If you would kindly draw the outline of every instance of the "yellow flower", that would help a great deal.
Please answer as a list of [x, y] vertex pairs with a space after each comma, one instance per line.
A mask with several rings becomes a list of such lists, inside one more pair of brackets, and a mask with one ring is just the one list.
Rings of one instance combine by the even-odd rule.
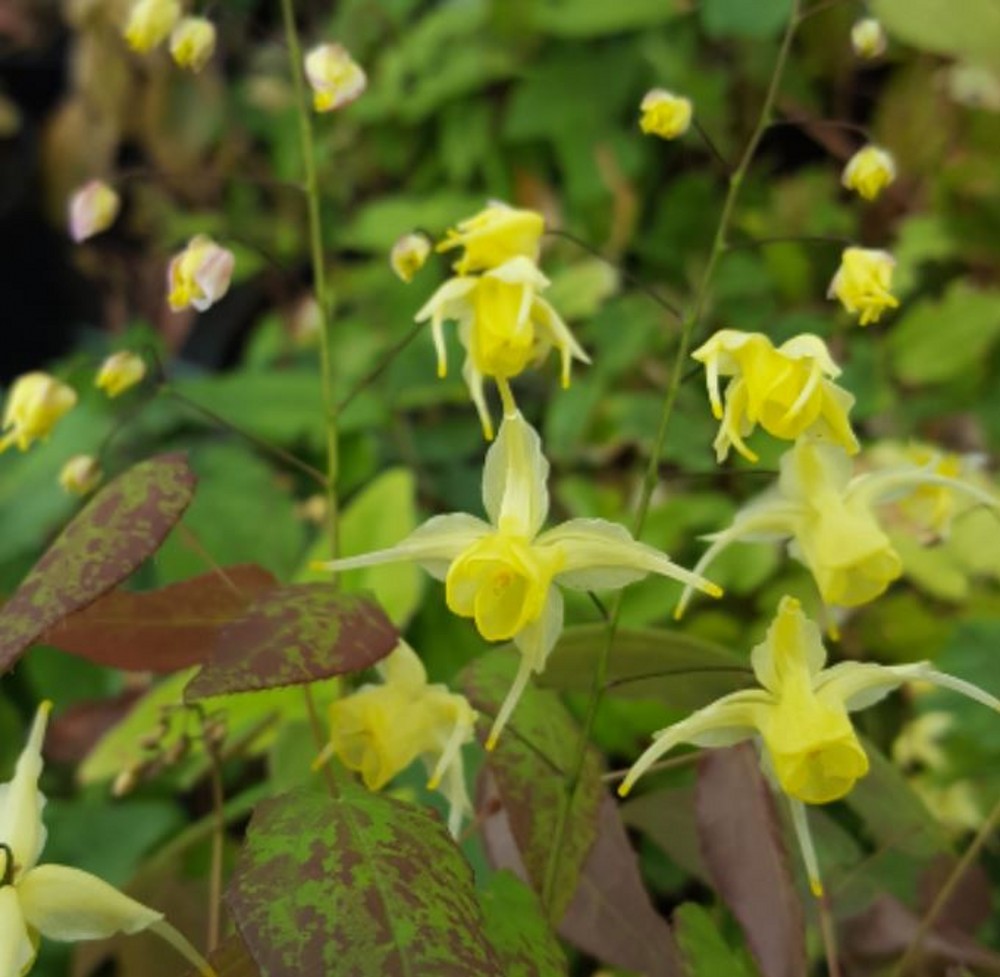
[[893, 157], [886, 150], [874, 145], [868, 145], [857, 151], [846, 164], [842, 176], [842, 183], [845, 188], [855, 191], [866, 200], [874, 200], [884, 188], [893, 183], [896, 178], [896, 167]]
[[68, 209], [70, 234], [74, 241], [79, 243], [105, 230], [113, 224], [120, 210], [120, 198], [114, 189], [102, 181], [94, 179], [75, 192], [70, 200]]
[[426, 262], [431, 250], [431, 243], [427, 236], [421, 233], [408, 233], [401, 236], [394, 244], [390, 254], [390, 265], [394, 273], [405, 283], [409, 283]]
[[619, 794], [626, 795], [640, 776], [673, 747], [683, 742], [712, 747], [730, 745], [759, 736], [764, 748], [765, 769], [788, 796], [807, 804], [825, 804], [846, 796], [870, 765], [850, 721], [849, 713], [870, 706], [908, 681], [924, 681], [955, 690], [1000, 712], [1000, 701], [974, 685], [935, 670], [927, 662], [889, 667], [870, 663], [845, 662], [825, 669], [826, 655], [817, 626], [803, 614], [798, 600], [786, 596], [781, 600], [777, 614], [763, 642], [752, 651], [752, 668], [761, 688], [736, 692], [721, 698], [687, 718], [655, 734], [655, 741], [638, 759], [619, 788]]
[[95, 379], [95, 386], [105, 391], [109, 398], [115, 398], [142, 381], [146, 374], [146, 366], [144, 360], [136, 354], [128, 351], [119, 351], [107, 357], [102, 364]]
[[63, 466], [59, 475], [59, 483], [66, 493], [82, 496], [88, 495], [102, 482], [103, 474], [97, 459], [91, 455], [76, 455], [69, 459]]
[[316, 769], [334, 755], [348, 768], [360, 772], [367, 788], [377, 791], [417, 759], [422, 759], [428, 769], [430, 789], [440, 789], [450, 803], [449, 828], [453, 836], [457, 836], [463, 816], [472, 811], [466, 788], [461, 748], [473, 739], [476, 714], [463, 695], [451, 692], [442, 684], [428, 684], [423, 664], [411, 647], [401, 641], [395, 650], [375, 667], [383, 683], [364, 687], [329, 705], [330, 741], [313, 765]]
[[515, 208], [501, 202], [494, 201], [478, 214], [458, 224], [456, 229], [449, 230], [436, 249], [439, 253], [463, 247], [463, 254], [453, 267], [460, 277], [476, 271], [487, 271], [497, 268], [515, 258], [525, 258], [532, 262], [538, 262], [541, 237], [544, 231], [544, 218], [534, 210]]
[[656, 135], [664, 139], [674, 139], [684, 134], [690, 126], [693, 112], [693, 106], [691, 100], [685, 97], [676, 95], [663, 89], [653, 89], [645, 95], [640, 105], [641, 116], [640, 127], [643, 133]]
[[214, 52], [216, 43], [216, 28], [208, 18], [189, 16], [182, 19], [173, 30], [170, 40], [170, 50], [172, 58], [179, 67], [188, 68], [196, 73], [201, 71], [211, 58]]
[[[779, 482], [739, 511], [730, 527], [706, 538], [712, 543], [694, 569], [700, 575], [718, 555], [732, 543], [789, 539], [789, 553], [808, 567], [824, 602], [829, 605], [852, 608], [875, 599], [902, 573], [902, 561], [876, 517], [875, 507], [921, 487], [932, 486], [962, 492], [992, 507], [1000, 509], [1000, 501], [974, 485], [909, 464], [852, 477], [852, 463], [843, 448], [803, 437], [781, 458]], [[688, 587], [675, 610], [678, 618], [683, 614], [692, 592]]]
[[483, 499], [489, 522], [461, 513], [436, 516], [391, 549], [318, 565], [336, 571], [391, 562], [414, 561], [445, 583], [447, 605], [454, 613], [471, 619], [486, 640], [512, 640], [522, 654], [521, 667], [493, 725], [487, 748], [492, 748], [532, 673], [541, 672], [563, 626], [563, 601], [559, 587], [587, 590], [619, 589], [654, 572], [678, 580], [718, 597], [722, 592], [717, 586], [672, 563], [664, 554], [635, 540], [624, 527], [599, 519], [575, 519], [543, 532], [549, 504], [546, 482], [549, 470], [537, 432], [516, 411], [506, 414], [497, 439], [487, 453], [483, 477]]
[[197, 235], [189, 243], [185, 249], [171, 260], [168, 270], [168, 302], [175, 312], [190, 306], [199, 311], [204, 311], [223, 297], [229, 288], [235, 262], [232, 252], [220, 246], [205, 235]]
[[854, 52], [859, 58], [868, 59], [875, 59], [879, 57], [885, 52], [887, 45], [887, 38], [881, 22], [874, 18], [864, 18], [854, 23], [851, 30], [851, 42]]
[[899, 302], [890, 292], [895, 261], [886, 251], [851, 247], [843, 252], [841, 263], [828, 289], [828, 298], [837, 298], [849, 313], [859, 315], [859, 324], [863, 326], [878, 321], [885, 309], [898, 307]]
[[71, 387], [42, 372], [33, 372], [20, 376], [13, 385], [7, 399], [3, 420], [3, 433], [0, 437], [0, 454], [15, 443], [20, 451], [26, 451], [35, 440], [45, 439], [61, 417], [74, 407], [77, 401], [77, 395]]
[[139, 0], [131, 6], [124, 34], [126, 41], [133, 50], [144, 53], [158, 46], [170, 33], [182, 14], [181, 6], [178, 0]]
[[305, 56], [304, 65], [306, 76], [313, 91], [314, 108], [318, 112], [329, 112], [340, 108], [356, 100], [364, 91], [367, 85], [367, 78], [363, 69], [355, 62], [346, 48], [337, 43], [327, 43], [314, 48]]
[[550, 283], [529, 257], [515, 257], [482, 275], [452, 277], [441, 286], [415, 316], [417, 322], [430, 321], [438, 362], [438, 377], [447, 376], [447, 363], [443, 324], [446, 319], [458, 320], [458, 338], [467, 352], [463, 375], [482, 424], [486, 440], [493, 440], [493, 427], [485, 397], [484, 377], [494, 377], [507, 397], [505, 382], [531, 365], [540, 363], [552, 347], [557, 347], [561, 356], [561, 380], [564, 388], [569, 385], [572, 359], [588, 363], [589, 359], [555, 309], [538, 294]]
[[[775, 349], [767, 335], [722, 329], [691, 355], [705, 365], [708, 391], [714, 416], [722, 422], [714, 444], [718, 462], [725, 460], [731, 446], [750, 461], [757, 462], [757, 456], [743, 441], [758, 424], [775, 437], [794, 440], [807, 431], [831, 439], [853, 454], [859, 447], [847, 417], [854, 402], [853, 396], [831, 381], [841, 373], [821, 338], [810, 334], [798, 335]], [[725, 409], [719, 389], [719, 376], [733, 376], [725, 391]]]

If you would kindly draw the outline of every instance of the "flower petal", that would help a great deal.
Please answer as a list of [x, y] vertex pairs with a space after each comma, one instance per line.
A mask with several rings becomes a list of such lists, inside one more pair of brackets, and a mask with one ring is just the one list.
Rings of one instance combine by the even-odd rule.
[[[871, 663], [843, 662], [823, 671], [814, 686], [815, 693], [822, 699], [840, 701], [851, 713], [873, 705], [898, 688], [912, 677], [893, 668]], [[914, 666], [902, 666], [905, 670]]]
[[46, 831], [41, 819], [41, 812], [46, 800], [37, 787], [43, 764], [41, 753], [48, 717], [52, 707], [51, 702], [45, 701], [39, 707], [27, 742], [17, 762], [14, 776], [10, 782], [0, 786], [0, 840], [9, 847], [13, 853], [18, 875], [34, 866], [45, 842]]
[[0, 887], [0, 973], [6, 977], [16, 977], [26, 972], [33, 962], [36, 951], [28, 932], [22, 912], [17, 892], [12, 885]]
[[483, 475], [483, 496], [484, 506], [491, 521], [501, 532], [531, 540], [545, 521], [549, 505], [547, 483], [549, 464], [542, 453], [541, 440], [534, 428], [524, 420], [519, 410], [505, 415], [496, 440], [487, 453]]

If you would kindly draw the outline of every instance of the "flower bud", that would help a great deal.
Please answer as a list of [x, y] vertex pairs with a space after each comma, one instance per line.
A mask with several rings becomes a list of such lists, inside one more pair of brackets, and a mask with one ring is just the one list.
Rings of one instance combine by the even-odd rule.
[[120, 210], [120, 197], [112, 187], [100, 180], [92, 180], [76, 191], [71, 198], [68, 209], [70, 234], [74, 241], [79, 243], [105, 230], [113, 224]]
[[663, 89], [653, 89], [645, 95], [640, 105], [641, 114], [640, 127], [643, 133], [655, 135], [665, 139], [674, 139], [684, 134], [691, 124], [693, 109], [692, 101], [685, 97], [676, 95]]
[[216, 28], [208, 18], [189, 16], [182, 19], [173, 30], [170, 40], [170, 53], [176, 64], [182, 68], [187, 68], [196, 73], [206, 65], [214, 53], [216, 41]]
[[893, 157], [886, 151], [874, 145], [868, 145], [856, 152], [847, 163], [843, 172], [841, 182], [845, 188], [855, 191], [866, 200], [874, 200], [884, 188], [891, 184], [896, 179], [896, 167]]
[[182, 10], [178, 0], [138, 0], [131, 7], [124, 35], [129, 46], [134, 50], [141, 53], [148, 52], [160, 44], [170, 33], [181, 16]]
[[78, 455], [69, 459], [63, 466], [58, 477], [59, 483], [65, 492], [74, 495], [85, 496], [90, 494], [102, 481], [103, 475], [100, 465], [96, 458], [91, 455]]
[[877, 19], [869, 17], [856, 21], [851, 30], [851, 42], [854, 53], [857, 57], [867, 60], [872, 60], [878, 58], [885, 52], [887, 45], [887, 38], [883, 26]]
[[405, 234], [396, 241], [390, 253], [390, 265], [395, 274], [405, 283], [409, 283], [426, 262], [431, 250], [431, 241], [423, 234], [418, 232]]
[[892, 278], [895, 260], [887, 251], [849, 247], [843, 253], [841, 263], [829, 286], [827, 297], [838, 299], [849, 313], [859, 315], [859, 325], [865, 326], [873, 322], [877, 322], [885, 309], [898, 307], [899, 301], [891, 294]]
[[223, 297], [229, 288], [235, 262], [233, 253], [220, 246], [205, 235], [198, 235], [190, 241], [186, 249], [171, 260], [168, 271], [168, 302], [175, 312], [191, 306], [199, 312], [204, 311]]
[[60, 418], [76, 404], [77, 396], [72, 388], [44, 372], [32, 372], [21, 376], [15, 381], [7, 400], [3, 418], [3, 433], [0, 437], [0, 454], [15, 443], [21, 452], [27, 450], [34, 441], [46, 438]]
[[314, 109], [319, 112], [333, 111], [346, 105], [358, 98], [364, 91], [367, 85], [366, 73], [352, 58], [346, 48], [339, 44], [329, 43], [316, 47], [305, 56], [304, 67], [307, 78], [314, 93]]
[[106, 358], [99, 369], [95, 382], [96, 387], [105, 391], [109, 398], [115, 398], [142, 381], [146, 373], [146, 365], [142, 358], [136, 354], [128, 351], [119, 351]]

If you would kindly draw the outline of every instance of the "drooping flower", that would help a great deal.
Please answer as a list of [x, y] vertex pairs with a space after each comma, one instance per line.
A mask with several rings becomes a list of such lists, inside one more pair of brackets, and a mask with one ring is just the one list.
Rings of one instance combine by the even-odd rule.
[[685, 97], [676, 95], [666, 90], [657, 88], [650, 91], [644, 96], [640, 105], [640, 127], [643, 133], [655, 135], [664, 139], [674, 139], [684, 134], [690, 126], [693, 113], [693, 106], [691, 100]]
[[203, 17], [189, 16], [183, 18], [173, 30], [170, 39], [170, 53], [175, 63], [180, 67], [189, 69], [196, 73], [201, 71], [211, 58], [215, 50], [217, 31], [212, 21]]
[[519, 374], [530, 365], [540, 363], [552, 347], [558, 348], [561, 358], [561, 377], [563, 388], [569, 385], [572, 360], [591, 362], [554, 307], [538, 294], [550, 283], [530, 258], [520, 255], [483, 274], [452, 277], [441, 286], [415, 316], [417, 322], [430, 321], [438, 362], [438, 377], [447, 376], [447, 362], [443, 326], [445, 320], [457, 320], [459, 340], [467, 351], [463, 375], [482, 424], [486, 440], [493, 440], [493, 427], [485, 397], [484, 377], [494, 377], [507, 397], [506, 381]]
[[191, 306], [199, 312], [204, 311], [221, 299], [228, 290], [235, 264], [234, 253], [216, 244], [210, 237], [198, 235], [189, 242], [186, 248], [171, 260], [168, 270], [168, 302], [175, 312]]
[[[726, 458], [731, 446], [750, 461], [756, 462], [759, 458], [743, 441], [758, 424], [775, 437], [794, 440], [806, 432], [832, 440], [853, 455], [859, 447], [847, 416], [854, 402], [853, 396], [832, 381], [841, 373], [821, 338], [810, 334], [798, 335], [775, 349], [767, 335], [722, 329], [691, 355], [705, 365], [708, 391], [713, 413], [721, 423], [714, 445], [719, 463]], [[719, 387], [719, 377], [733, 376], [725, 391], [725, 407]]]
[[459, 223], [455, 229], [450, 229], [436, 249], [439, 253], [462, 247], [463, 253], [453, 267], [460, 277], [479, 271], [489, 271], [500, 267], [515, 258], [525, 258], [532, 262], [538, 262], [541, 237], [544, 231], [544, 220], [541, 214], [529, 209], [514, 208], [502, 202], [492, 201], [483, 211]]
[[73, 194], [68, 205], [69, 228], [71, 236], [75, 242], [79, 243], [104, 231], [113, 224], [120, 210], [120, 197], [112, 187], [100, 180], [94, 180], [87, 183]]
[[880, 147], [873, 145], [867, 145], [855, 153], [848, 161], [843, 171], [841, 182], [845, 188], [855, 191], [866, 200], [874, 200], [884, 188], [893, 183], [896, 178], [896, 169], [895, 162], [891, 154]]
[[878, 321], [885, 309], [898, 307], [899, 301], [891, 294], [892, 278], [895, 261], [890, 254], [883, 250], [849, 247], [843, 253], [841, 263], [830, 284], [827, 297], [838, 299], [849, 313], [859, 315], [859, 325], [864, 326]]
[[166, 39], [182, 15], [181, 4], [176, 0], [137, 0], [130, 9], [124, 35], [127, 42], [132, 49], [141, 53], [150, 51]]
[[390, 265], [394, 273], [405, 283], [410, 283], [418, 271], [424, 266], [431, 251], [431, 243], [426, 235], [418, 232], [403, 234], [395, 243], [390, 253]]
[[71, 457], [62, 467], [58, 479], [63, 490], [70, 494], [82, 496], [88, 495], [99, 485], [103, 478], [103, 474], [99, 462], [94, 456], [82, 454]]
[[[813, 575], [822, 600], [830, 606], [855, 607], [875, 599], [902, 573], [902, 561], [879, 521], [875, 507], [925, 486], [939, 486], [965, 494], [995, 508], [1000, 508], [1000, 500], [974, 485], [911, 464], [852, 476], [852, 463], [843, 448], [803, 437], [781, 458], [779, 482], [739, 511], [730, 527], [705, 538], [712, 542], [693, 572], [703, 573], [719, 553], [735, 542], [789, 541], [789, 554], [803, 563]], [[675, 617], [682, 616], [692, 592], [689, 586], [680, 599]]]
[[367, 78], [363, 69], [353, 59], [349, 51], [338, 43], [325, 43], [309, 51], [304, 60], [305, 73], [313, 92], [314, 109], [318, 112], [334, 111], [356, 100], [364, 91], [367, 85]]
[[490, 521], [459, 513], [433, 517], [393, 548], [318, 565], [336, 571], [385, 563], [415, 561], [438, 579], [444, 579], [447, 605], [453, 613], [473, 620], [479, 633], [489, 641], [513, 641], [523, 657], [516, 678], [495, 720], [487, 746], [493, 747], [532, 673], [541, 672], [563, 626], [563, 601], [559, 587], [588, 590], [619, 589], [652, 573], [671, 577], [718, 597], [722, 591], [712, 583], [680, 567], [656, 549], [636, 541], [624, 527], [599, 519], [574, 519], [542, 532], [550, 503], [546, 484], [549, 466], [542, 453], [539, 436], [516, 410], [506, 414], [497, 439], [487, 453], [483, 477], [483, 502]]
[[32, 372], [20, 376], [14, 383], [8, 396], [3, 417], [3, 432], [0, 438], [0, 454], [14, 444], [22, 451], [26, 451], [34, 441], [46, 438], [60, 418], [75, 406], [78, 397], [72, 388], [43, 372]]
[[879, 20], [870, 17], [861, 19], [855, 22], [851, 30], [851, 43], [855, 54], [860, 58], [868, 60], [879, 58], [885, 51], [887, 46], [887, 39], [884, 28]]
[[95, 379], [95, 387], [105, 391], [109, 398], [115, 398], [142, 381], [147, 371], [145, 361], [138, 355], [129, 351], [119, 351], [107, 357], [99, 369]]
[[450, 691], [444, 684], [429, 684], [422, 662], [410, 646], [401, 641], [394, 651], [375, 666], [382, 682], [364, 686], [329, 706], [330, 742], [314, 763], [317, 768], [334, 755], [349, 769], [360, 772], [366, 786], [373, 791], [380, 789], [419, 757], [426, 765], [429, 776], [428, 787], [433, 790], [440, 789], [449, 802], [449, 830], [456, 837], [463, 817], [472, 811], [466, 787], [461, 751], [463, 745], [473, 740], [476, 714], [464, 696]]

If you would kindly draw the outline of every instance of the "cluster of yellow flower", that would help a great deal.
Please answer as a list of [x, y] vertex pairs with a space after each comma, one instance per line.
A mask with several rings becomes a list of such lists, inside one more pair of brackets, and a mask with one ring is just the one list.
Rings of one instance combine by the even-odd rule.
[[135, 0], [130, 9], [124, 31], [125, 39], [133, 50], [143, 53], [153, 50], [169, 37], [170, 54], [177, 65], [198, 72], [206, 65], [214, 53], [216, 41], [216, 28], [208, 18], [193, 16], [184, 16], [180, 0]]

